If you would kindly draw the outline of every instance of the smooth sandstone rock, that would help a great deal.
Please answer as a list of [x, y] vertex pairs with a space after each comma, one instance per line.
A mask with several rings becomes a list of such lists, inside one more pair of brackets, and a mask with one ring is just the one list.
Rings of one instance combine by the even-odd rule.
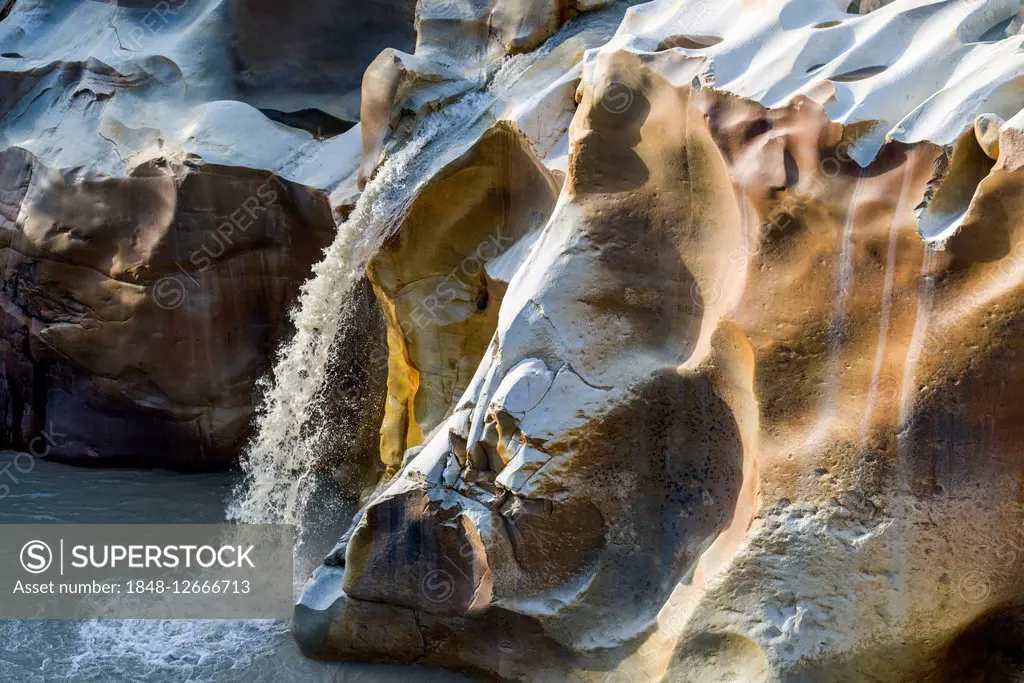
[[382, 160], [385, 144], [404, 110], [419, 117], [452, 101], [486, 78], [489, 71], [502, 58], [534, 49], [552, 35], [570, 18], [581, 12], [592, 11], [605, 6], [605, 0], [568, 5], [561, 0], [506, 0], [502, 2], [473, 2], [457, 4], [435, 0], [428, 0], [417, 5], [417, 41], [415, 54], [411, 55], [391, 49], [384, 50], [370, 66], [363, 77], [361, 115], [363, 130], [363, 152], [358, 184], [362, 189]]
[[[483, 135], [474, 147], [434, 176], [412, 204], [400, 230], [384, 246], [369, 265], [370, 278], [387, 313], [390, 328], [389, 397], [381, 433], [381, 459], [396, 471], [406, 450], [422, 443], [425, 434], [441, 423], [467, 387], [488, 346], [511, 272], [504, 264], [517, 262], [524, 255], [523, 244], [538, 232], [552, 210], [558, 189], [551, 176], [533, 155], [515, 127], [500, 124]], [[456, 197], [459, 209], [451, 210]]]
[[[402, 469], [371, 498], [326, 564], [345, 570], [326, 582], [346, 598], [296, 616], [300, 643], [359, 621], [353, 604], [381, 602], [415, 610], [427, 647], [422, 655], [395, 644], [395, 657], [511, 680], [943, 681], [1015, 675], [1020, 580], [1012, 570], [1021, 515], [1015, 402], [1018, 260], [1015, 199], [1021, 192], [1013, 116], [1022, 106], [1008, 61], [972, 88], [960, 79], [996, 55], [1009, 60], [1017, 42], [999, 24], [1017, 15], [1016, 3], [925, 5], [897, 0], [853, 17], [822, 3], [778, 2], [773, 11], [695, 3], [650, 3], [628, 11], [615, 39], [584, 59], [559, 200], [528, 254], [513, 268], [489, 344], [463, 395], [405, 456]], [[953, 26], [955, 40], [927, 54], [904, 44], [939, 26]], [[797, 61], [785, 69], [760, 54]], [[420, 386], [416, 404], [438, 395]], [[903, 35], [872, 44], [868, 34]], [[438, 622], [447, 636], [432, 641]]]
[[978, 143], [989, 158], [997, 161], [999, 157], [999, 134], [1000, 130], [1005, 123], [1001, 118], [995, 115], [982, 115], [975, 119], [974, 126], [974, 130]]
[[363, 141], [363, 158], [359, 176], [359, 186], [362, 190], [379, 164], [384, 143], [405, 110], [421, 116], [432, 108], [437, 109], [461, 95], [471, 86], [456, 72], [415, 56], [387, 49], [371, 63], [364, 74], [362, 88], [361, 126]]

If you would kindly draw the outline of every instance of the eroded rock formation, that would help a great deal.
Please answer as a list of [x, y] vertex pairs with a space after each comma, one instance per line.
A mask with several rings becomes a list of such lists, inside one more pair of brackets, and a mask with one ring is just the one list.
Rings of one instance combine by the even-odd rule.
[[[416, 324], [413, 316], [437, 303], [435, 287], [408, 287], [403, 307], [391, 303], [388, 415], [381, 444], [408, 446], [403, 467], [371, 496], [347, 535], [314, 575], [295, 612], [299, 644], [311, 656], [420, 662], [507, 680], [676, 681], [936, 681], [1010, 679], [1022, 670], [1013, 648], [1022, 585], [1015, 567], [1021, 513], [1016, 403], [1020, 270], [1015, 254], [1018, 138], [1019, 10], [1017, 2], [897, 2], [858, 7], [795, 1], [754, 8], [742, 3], [650, 3], [628, 10], [612, 40], [600, 39], [600, 18], [580, 23], [576, 38], [605, 43], [586, 53], [572, 52], [559, 33], [522, 75], [546, 81], [518, 102], [508, 96], [478, 107], [523, 140], [527, 168], [545, 166], [562, 189], [541, 230], [522, 226], [496, 317], [480, 316], [472, 328]], [[464, 203], [447, 187], [464, 162], [421, 180], [393, 241], [404, 246], [440, 233], [438, 244], [525, 213], [525, 206], [488, 205], [485, 219], [459, 223], [481, 207], [471, 186]], [[382, 250], [371, 271], [443, 273], [468, 249], [389, 249]], [[394, 148], [427, 112], [411, 107], [389, 124]], [[475, 283], [461, 279], [451, 310], [463, 326]], [[378, 165], [379, 147], [364, 148], [364, 178]], [[472, 156], [484, 156], [489, 133], [473, 131]], [[562, 116], [569, 86], [577, 95], [570, 127]], [[462, 361], [480, 358], [462, 391]]]
[[[1018, 0], [543, 2], [441, 2], [364, 7], [365, 14], [323, 17], [329, 4], [315, 2], [308, 15], [265, 2], [181, 2], [151, 31], [155, 4], [17, 0], [0, 8], [3, 84], [2, 237], [6, 255], [2, 295], [8, 439], [23, 446], [52, 417], [79, 428], [64, 457], [100, 450], [83, 435], [116, 433], [132, 454], [156, 438], [196, 458], [230, 458], [252, 413], [251, 385], [288, 329], [283, 310], [325, 245], [331, 242], [302, 295], [295, 343], [284, 348], [275, 388], [302, 398], [261, 416], [262, 441], [245, 462], [251, 490], [239, 517], [274, 522], [327, 513], [303, 482], [321, 477], [345, 450], [339, 483], [362, 496], [362, 509], [298, 599], [293, 633], [308, 656], [441, 665], [490, 679], [536, 681], [977, 681], [1021, 678], [1021, 481], [1019, 414], [1024, 153], [1024, 13]], [[226, 218], [243, 237], [209, 255]], [[160, 306], [160, 298], [196, 280], [178, 307]], [[260, 43], [261, 27], [281, 23], [279, 45]], [[249, 208], [253, 227], [242, 230], [231, 217]], [[359, 24], [360, 40], [327, 39]], [[379, 449], [346, 446], [379, 436]]]
[[[407, 450], [424, 442], [423, 425], [439, 425], [466, 389], [496, 328], [498, 312], [515, 265], [525, 255], [521, 245], [535, 237], [551, 212], [559, 188], [516, 129], [500, 124], [483, 134], [476, 146], [432, 178], [430, 185], [418, 194], [402, 225], [370, 263], [370, 275], [390, 320], [389, 398], [382, 428], [381, 459], [397, 471]], [[451, 211], [453, 200], [458, 202], [458, 210]]]

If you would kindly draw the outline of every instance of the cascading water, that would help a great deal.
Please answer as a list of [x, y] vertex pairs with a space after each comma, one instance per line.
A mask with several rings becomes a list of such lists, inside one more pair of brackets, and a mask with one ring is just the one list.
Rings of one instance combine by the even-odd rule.
[[243, 461], [244, 479], [229, 510], [229, 517], [246, 523], [288, 523], [301, 525], [301, 513], [313, 490], [315, 466], [325, 447], [331, 429], [321, 417], [328, 388], [326, 384], [333, 342], [351, 316], [350, 291], [364, 274], [367, 263], [399, 221], [428, 160], [420, 158], [425, 146], [478, 118], [489, 100], [484, 93], [473, 93], [423, 120], [414, 137], [387, 160], [368, 184], [348, 219], [340, 226], [336, 237], [314, 269], [313, 277], [303, 286], [297, 307], [291, 312], [296, 336], [280, 350], [272, 375], [261, 380], [264, 396], [258, 419], [258, 433]]

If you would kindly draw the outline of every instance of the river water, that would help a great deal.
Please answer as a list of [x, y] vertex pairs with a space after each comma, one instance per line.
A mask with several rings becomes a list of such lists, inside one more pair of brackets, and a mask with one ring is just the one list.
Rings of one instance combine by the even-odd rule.
[[[267, 620], [126, 620], [26, 621], [0, 620], [0, 683], [96, 682], [199, 683], [411, 682], [466, 682], [470, 679], [439, 671], [405, 667], [311, 661], [301, 656], [289, 635], [287, 622]], [[0, 523], [223, 523], [239, 475], [232, 474], [181, 474], [157, 470], [100, 470], [76, 468], [35, 459], [29, 462], [23, 453], [16, 462], [23, 473], [12, 467], [6, 470], [17, 478], [17, 484], [5, 478], [9, 491], [0, 501]], [[0, 453], [0, 469], [14, 462], [15, 453]]]

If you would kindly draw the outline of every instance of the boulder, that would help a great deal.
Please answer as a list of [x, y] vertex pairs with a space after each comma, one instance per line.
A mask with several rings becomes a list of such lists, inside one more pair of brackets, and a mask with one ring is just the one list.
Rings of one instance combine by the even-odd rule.
[[231, 465], [248, 435], [256, 399], [255, 382], [265, 372], [273, 351], [288, 332], [287, 308], [333, 233], [334, 224], [325, 195], [262, 171], [202, 164], [176, 165], [158, 160], [140, 166], [127, 178], [90, 178], [48, 167], [24, 150], [8, 149], [2, 155], [0, 237], [4, 253], [0, 308], [3, 320], [3, 431], [7, 445], [83, 464], [161, 465], [193, 469], [218, 469]]

